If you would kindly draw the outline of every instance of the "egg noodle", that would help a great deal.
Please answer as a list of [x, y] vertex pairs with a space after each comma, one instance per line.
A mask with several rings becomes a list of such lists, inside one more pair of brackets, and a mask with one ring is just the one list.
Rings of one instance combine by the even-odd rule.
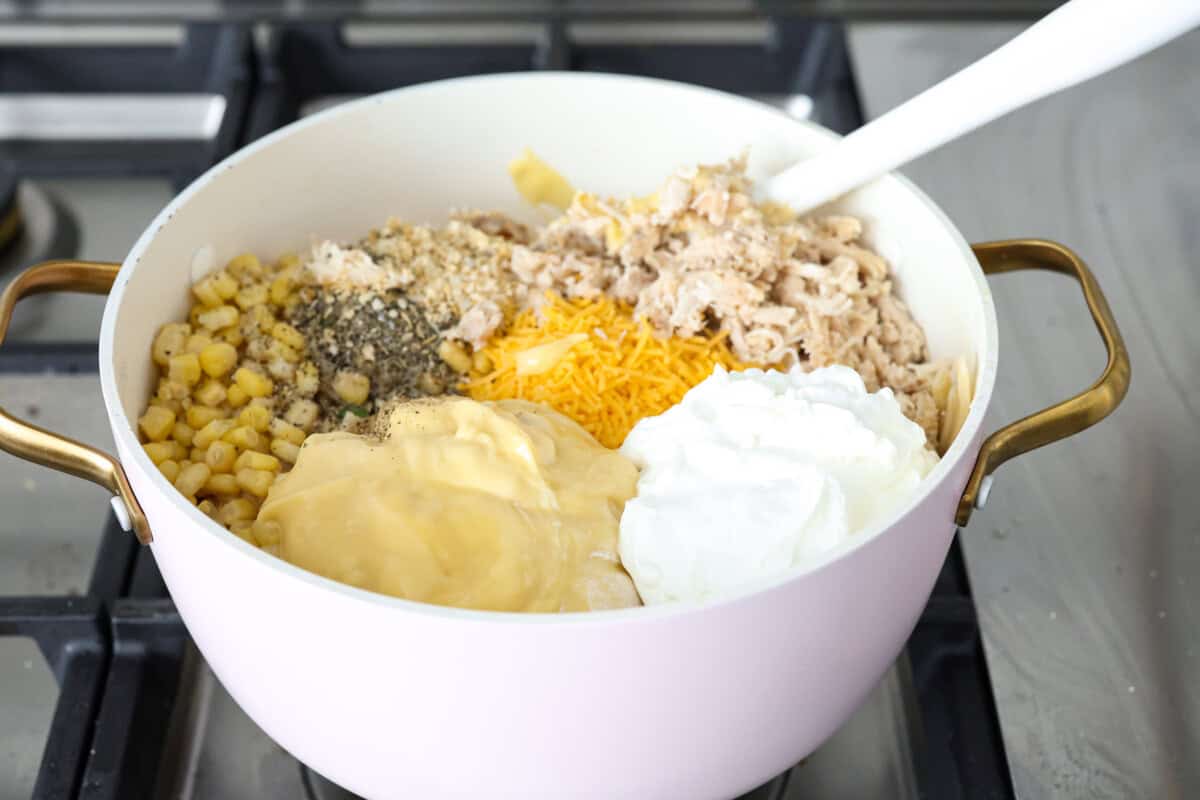
[[644, 417], [656, 415], [677, 404], [688, 390], [711, 375], [717, 364], [734, 371], [760, 365], [741, 362], [731, 354], [723, 332], [712, 337], [658, 338], [645, 320], [635, 320], [629, 308], [608, 298], [566, 300], [550, 293], [541, 309], [523, 311], [514, 318], [504, 334], [493, 338], [481, 351], [491, 371], [474, 373], [460, 388], [474, 400], [519, 398], [546, 404], [580, 423], [606, 447], [619, 447], [634, 424]]

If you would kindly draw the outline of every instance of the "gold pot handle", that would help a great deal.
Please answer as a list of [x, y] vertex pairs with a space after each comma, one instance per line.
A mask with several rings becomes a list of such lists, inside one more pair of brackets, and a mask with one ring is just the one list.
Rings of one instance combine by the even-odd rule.
[[1131, 375], [1129, 355], [1105, 296], [1089, 268], [1072, 250], [1058, 243], [1035, 239], [1020, 239], [973, 244], [973, 249], [985, 274], [991, 275], [1026, 269], [1048, 270], [1073, 277], [1080, 283], [1084, 298], [1107, 350], [1107, 364], [1099, 379], [1088, 389], [1067, 400], [1028, 416], [993, 433], [984, 441], [958, 507], [956, 522], [960, 527], [966, 525], [977, 503], [984, 480], [1005, 461], [1034, 449], [1078, 433], [1103, 419], [1114, 411], [1127, 392]]
[[[61, 436], [15, 418], [0, 408], [0, 448], [20, 458], [86, 479], [105, 487], [123, 501], [131, 525], [139, 541], [146, 545], [153, 539], [144, 513], [132, 490], [122, 467], [112, 456], [67, 437]], [[25, 297], [48, 292], [71, 291], [95, 294], [107, 294], [116, 279], [120, 264], [60, 260], [44, 262], [29, 268], [16, 277], [0, 296], [0, 346], [6, 336], [16, 304]]]

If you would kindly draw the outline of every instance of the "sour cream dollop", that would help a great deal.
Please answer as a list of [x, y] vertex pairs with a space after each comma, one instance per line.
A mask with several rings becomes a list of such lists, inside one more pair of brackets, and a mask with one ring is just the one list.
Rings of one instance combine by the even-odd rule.
[[701, 601], [722, 595], [816, 557], [897, 511], [938, 461], [919, 426], [905, 417], [890, 388], [869, 394], [860, 376], [849, 367], [834, 366], [806, 372], [749, 370], [730, 373], [720, 367], [665, 413], [638, 422], [620, 450], [641, 468], [636, 497], [626, 504], [620, 523], [619, 548], [621, 559], [646, 604], [674, 601]]

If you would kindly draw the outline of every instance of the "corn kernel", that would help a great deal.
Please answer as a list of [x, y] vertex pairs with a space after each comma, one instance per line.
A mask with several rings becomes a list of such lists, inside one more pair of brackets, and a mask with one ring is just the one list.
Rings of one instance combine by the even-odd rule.
[[204, 307], [213, 308], [222, 305], [222, 299], [218, 293], [216, 288], [215, 283], [211, 277], [206, 277], [192, 286], [192, 292]]
[[263, 397], [271, 394], [274, 388], [270, 379], [245, 367], [241, 367], [234, 373], [234, 381], [249, 397]]
[[193, 396], [196, 401], [204, 405], [216, 407], [220, 405], [226, 399], [226, 388], [218, 381], [210, 379], [195, 390]]
[[298, 458], [300, 448], [295, 444], [287, 440], [275, 438], [271, 441], [270, 450], [279, 460], [290, 464], [294, 464]]
[[235, 384], [230, 386], [227, 392], [227, 401], [230, 406], [235, 409], [240, 408], [246, 404], [250, 398], [240, 386]]
[[167, 459], [157, 464], [159, 470], [170, 482], [174, 482], [179, 473], [181, 468], [179, 463], [171, 459]]
[[197, 508], [203, 513], [211, 518], [215, 518], [217, 508], [211, 499], [205, 499], [198, 503]]
[[252, 428], [248, 426], [239, 426], [231, 430], [222, 437], [223, 440], [235, 446], [241, 450], [261, 450], [266, 449], [266, 444], [261, 436]]
[[154, 443], [166, 439], [171, 432], [177, 415], [171, 410], [158, 406], [150, 406], [139, 419], [139, 426], [148, 439]]
[[291, 364], [295, 364], [299, 362], [301, 358], [300, 351], [293, 347], [277, 339], [270, 343], [266, 351], [267, 357], [281, 359]]
[[[286, 359], [279, 357], [274, 357], [267, 363], [266, 368], [269, 375], [275, 379], [287, 383], [293, 382], [295, 372], [295, 368]], [[277, 347], [289, 350], [286, 346], [274, 342], [273, 347]]]
[[177, 421], [174, 425], [172, 431], [172, 438], [181, 445], [190, 448], [196, 431], [184, 421]]
[[220, 495], [237, 495], [241, 488], [237, 485], [236, 477], [231, 473], [213, 473], [206, 482], [203, 488], [206, 493]]
[[226, 412], [219, 409], [200, 405], [192, 405], [186, 412], [186, 423], [196, 430], [200, 431], [213, 420], [221, 419], [226, 416]]
[[267, 431], [271, 421], [272, 416], [270, 410], [263, 406], [253, 403], [243, 409], [238, 415], [237, 420], [239, 424], [250, 427], [260, 433]]
[[194, 386], [199, 380], [201, 373], [198, 357], [193, 353], [185, 353], [170, 357], [168, 377], [170, 381], [180, 383], [186, 386]]
[[304, 431], [281, 418], [277, 417], [271, 420], [269, 428], [271, 435], [277, 439], [281, 439], [298, 446], [303, 443], [306, 435]]
[[218, 520], [227, 526], [238, 521], [250, 522], [257, 515], [258, 505], [254, 500], [239, 497], [227, 501], [219, 506], [218, 513]]
[[[256, 335], [256, 331], [251, 330], [248, 334], [250, 338], [247, 344], [245, 352], [246, 358], [255, 361], [261, 361], [266, 358], [267, 346], [267, 342], [260, 337]], [[250, 320], [247, 315], [243, 320]]]
[[241, 469], [236, 472], [237, 484], [247, 492], [257, 497], [262, 498], [266, 496], [275, 478], [275, 473], [266, 470], [250, 469]]
[[188, 314], [188, 323], [192, 326], [197, 326], [199, 323], [199, 318], [207, 309], [203, 304], [198, 303], [193, 305]]
[[236, 280], [222, 269], [210, 276], [215, 290], [222, 300], [228, 300], [233, 298], [236, 294], [238, 290], [238, 284]]
[[185, 352], [198, 354], [208, 345], [212, 343], [212, 338], [208, 335], [204, 333], [194, 333], [188, 337], [185, 346]]
[[[171, 403], [177, 403], [180, 398], [174, 397], [171, 382], [163, 376], [158, 381], [155, 394], [152, 400], [157, 403], [173, 409]], [[185, 392], [187, 387], [184, 387]]]
[[[152, 404], [170, 411], [176, 414], [177, 418], [181, 418], [185, 412], [186, 408], [184, 401], [174, 400], [161, 400], [155, 397]], [[190, 405], [190, 400], [187, 404]]]
[[215, 308], [221, 305], [222, 300], [221, 295], [217, 290], [216, 281], [211, 276], [201, 279], [192, 285], [192, 293], [204, 308]]
[[237, 255], [227, 263], [226, 270], [232, 275], [238, 278], [249, 277], [261, 277], [263, 273], [262, 266], [258, 258], [254, 254], [248, 253]]
[[227, 473], [232, 472], [237, 455], [235, 446], [227, 442], [219, 440], [213, 442], [208, 446], [205, 457], [205, 462], [213, 473]]
[[271, 333], [272, 337], [281, 343], [299, 351], [304, 348], [305, 340], [303, 334], [293, 326], [285, 322], [278, 322], [271, 328]]
[[315, 423], [319, 413], [319, 406], [311, 400], [301, 399], [292, 402], [284, 415], [284, 420], [305, 431], [310, 430]]
[[220, 378], [227, 374], [234, 366], [237, 360], [237, 349], [232, 345], [225, 342], [216, 342], [210, 344], [200, 351], [199, 356], [200, 366], [206, 374], [213, 378]]
[[240, 317], [238, 309], [229, 305], [223, 305], [200, 314], [197, 319], [198, 324], [207, 330], [216, 331], [237, 324]]
[[177, 461], [182, 461], [188, 458], [189, 451], [188, 447], [172, 441], [171, 443], [173, 450], [172, 458]]
[[370, 389], [370, 382], [368, 377], [360, 373], [342, 370], [336, 373], [332, 382], [332, 387], [334, 391], [343, 402], [358, 405], [365, 403], [369, 395]]
[[187, 338], [191, 330], [189, 324], [179, 323], [171, 323], [162, 326], [157, 334], [152, 346], [152, 357], [155, 363], [163, 367], [168, 366], [171, 357], [185, 350]]
[[261, 306], [268, 302], [269, 287], [263, 284], [255, 284], [239, 290], [234, 299], [237, 305], [245, 312], [257, 306]]
[[250, 450], [240, 453], [234, 466], [234, 471], [240, 471], [244, 469], [263, 470], [275, 472], [280, 470], [281, 466], [279, 460], [273, 456]]
[[214, 442], [219, 440], [235, 427], [235, 422], [227, 419], [213, 419], [195, 433], [192, 444], [196, 447], [207, 448]]
[[446, 338], [440, 343], [437, 353], [445, 363], [458, 372], [465, 373], [469, 371], [472, 365], [471, 357], [460, 343]]
[[[255, 305], [248, 310], [243, 318], [247, 326], [253, 325], [260, 332], [268, 335], [276, 323], [276, 319], [268, 307], [264, 305]], [[243, 333], [250, 333], [249, 329], [243, 327]]]
[[244, 341], [244, 337], [239, 328], [235, 326], [223, 329], [217, 332], [216, 336], [219, 341], [223, 342], [235, 347], [240, 346]]
[[422, 374], [418, 380], [418, 386], [422, 391], [428, 395], [438, 395], [443, 393], [445, 388], [443, 383], [432, 374], [427, 372]]
[[294, 253], [287, 253], [280, 256], [277, 263], [278, 267], [281, 271], [286, 270], [292, 270], [299, 266], [300, 262], [300, 258], [298, 254]]
[[174, 458], [175, 452], [174, 442], [153, 442], [142, 445], [145, 451], [155, 465]]
[[256, 543], [260, 546], [276, 545], [280, 543], [282, 536], [281, 524], [273, 520], [255, 520], [252, 524], [251, 531]]
[[192, 447], [189, 453], [185, 453], [185, 457], [192, 462], [200, 463], [204, 463], [206, 456], [207, 448]]
[[272, 304], [282, 307], [286, 304], [294, 285], [294, 283], [290, 275], [280, 275], [273, 280], [270, 286], [269, 293], [269, 299]]
[[210, 468], [204, 463], [195, 463], [189, 465], [181, 470], [174, 482], [176, 489], [189, 498], [194, 498], [195, 494], [200, 490], [211, 474]]
[[252, 534], [252, 522], [248, 520], [239, 520], [228, 524], [229, 530], [253, 546], [258, 546]]
[[298, 394], [303, 397], [311, 397], [315, 395], [319, 388], [319, 373], [315, 364], [311, 361], [307, 361], [298, 366], [295, 376], [295, 386]]
[[159, 394], [161, 399], [179, 402], [188, 397], [190, 393], [188, 385], [180, 381], [161, 378], [159, 386]]

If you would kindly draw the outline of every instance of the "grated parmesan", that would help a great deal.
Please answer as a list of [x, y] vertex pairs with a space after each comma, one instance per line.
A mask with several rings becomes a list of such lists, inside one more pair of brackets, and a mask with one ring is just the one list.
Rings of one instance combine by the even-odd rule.
[[322, 241], [313, 246], [309, 259], [305, 263], [305, 268], [319, 285], [341, 289], [371, 289], [380, 291], [394, 288], [400, 284], [395, 275], [375, 262], [368, 253], [354, 247], [344, 248], [331, 241]]

